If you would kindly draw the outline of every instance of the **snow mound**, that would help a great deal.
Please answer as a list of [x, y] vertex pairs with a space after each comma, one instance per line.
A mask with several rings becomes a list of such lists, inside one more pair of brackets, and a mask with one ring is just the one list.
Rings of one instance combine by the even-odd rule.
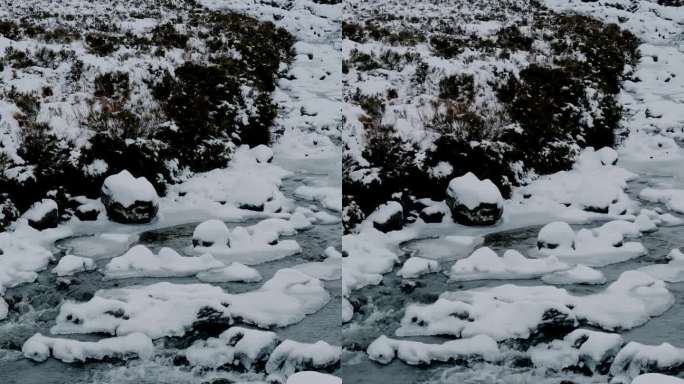
[[300, 186], [294, 191], [296, 197], [312, 201], [317, 201], [325, 208], [333, 211], [340, 212], [342, 211], [342, 192], [341, 188], [337, 187], [302, 186]]
[[66, 363], [83, 362], [91, 360], [102, 360], [106, 358], [127, 359], [132, 357], [149, 358], [154, 354], [154, 345], [149, 337], [140, 333], [133, 333], [126, 336], [101, 339], [96, 342], [89, 342], [59, 338], [46, 337], [37, 332], [22, 345], [22, 352], [25, 357], [40, 362], [52, 357]]
[[665, 283], [641, 272], [626, 271], [602, 292], [583, 296], [575, 296], [563, 289], [550, 286], [519, 286], [508, 284], [501, 286], [443, 293], [437, 301], [431, 304], [411, 304], [407, 306], [400, 328], [395, 332], [399, 336], [435, 335], [450, 335], [458, 337], [470, 337], [480, 334], [488, 335], [497, 340], [516, 338], [527, 338], [537, 332], [558, 328], [562, 329], [575, 328], [582, 323], [606, 330], [630, 329], [645, 323], [652, 317], [660, 315], [672, 306], [675, 297], [666, 289]]
[[571, 241], [569, 228], [567, 224], [556, 222], [547, 225], [540, 230], [537, 243], [541, 254], [547, 256], [554, 256], [564, 262], [579, 264], [595, 267], [599, 267], [632, 259], [645, 255], [647, 251], [640, 242], [624, 242], [625, 235], [633, 235], [637, 227], [628, 222], [618, 221], [617, 223], [609, 222], [598, 228], [590, 229], [584, 228], [575, 233]]
[[503, 202], [503, 198], [500, 192], [494, 183], [490, 179], [481, 180], [470, 171], [464, 175], [453, 179], [449, 183], [447, 190], [447, 195], [455, 199], [461, 204], [465, 205], [468, 209], [472, 210], [483, 204], [490, 204], [502, 206]]
[[514, 250], [507, 250], [500, 258], [491, 248], [484, 247], [477, 250], [467, 258], [459, 260], [452, 266], [449, 275], [451, 281], [467, 281], [487, 279], [526, 279], [538, 277], [545, 274], [570, 268], [569, 265], [559, 261], [556, 257], [552, 256], [538, 259], [531, 259], [527, 258], [520, 253]]
[[231, 327], [216, 338], [210, 338], [206, 340], [199, 340], [182, 352], [190, 365], [211, 368], [217, 368], [225, 365], [236, 366], [249, 370], [257, 363], [265, 363], [272, 352], [280, 342], [276, 333], [240, 327]]
[[630, 384], [684, 384], [684, 380], [677, 377], [654, 373], [650, 373], [637, 376]]
[[64, 276], [73, 275], [80, 272], [91, 271], [96, 269], [95, 263], [93, 259], [85, 257], [81, 257], [73, 255], [65, 255], [59, 260], [58, 265], [54, 268], [52, 270], [53, 273], [57, 274], [57, 276]]
[[667, 255], [668, 263], [662, 264], [654, 264], [639, 268], [639, 271], [646, 273], [655, 278], [671, 283], [678, 283], [684, 281], [684, 254], [678, 249], [674, 249]]
[[286, 384], [342, 384], [342, 379], [335, 376], [314, 371], [303, 371], [294, 374], [288, 378]]
[[261, 144], [251, 149], [255, 158], [258, 163], [270, 163], [273, 159], [274, 154], [272, 150], [267, 145]]
[[52, 253], [41, 246], [35, 244], [35, 241], [25, 240], [14, 233], [6, 232], [0, 234], [0, 271], [0, 295], [4, 293], [7, 288], [13, 287], [23, 283], [33, 282], [38, 277], [36, 272], [45, 269], [52, 258]]
[[684, 366], [684, 349], [675, 347], [668, 343], [663, 343], [659, 345], [647, 345], [636, 342], [630, 342], [619, 351], [610, 369], [610, 373], [616, 380], [616, 382], [630, 382], [628, 380], [646, 372], [654, 372], [661, 373], [672, 372]]
[[120, 335], [141, 332], [152, 338], [167, 336], [182, 336], [198, 321], [224, 319], [230, 320], [239, 319], [243, 322], [264, 328], [285, 326], [299, 322], [307, 315], [316, 312], [328, 302], [330, 297], [320, 281], [291, 269], [281, 269], [258, 290], [237, 294], [226, 293], [221, 288], [206, 284], [176, 284], [165, 282], [147, 285], [97, 291], [89, 301], [80, 303], [68, 301], [61, 305], [55, 324], [50, 331], [56, 334], [81, 333], [106, 333]]
[[136, 245], [129, 250], [123, 255], [112, 259], [104, 268], [105, 279], [118, 279], [136, 277], [166, 277], [191, 276], [203, 271], [224, 267], [224, 264], [216, 260], [212, 255], [208, 254], [197, 257], [188, 257], [182, 256], [172, 249], [165, 247], [160, 249], [159, 253], [155, 255], [150, 249], [143, 245]]
[[0, 298], [0, 320], [2, 320], [6, 319], [9, 313], [9, 307], [6, 301], [1, 297]]
[[315, 343], [303, 343], [291, 340], [285, 340], [274, 349], [265, 365], [265, 369], [270, 378], [275, 378], [285, 382], [282, 378], [289, 376], [299, 371], [316, 370], [324, 370], [333, 368], [339, 364], [341, 356], [341, 347], [331, 345], [323, 341], [319, 341]]
[[210, 247], [216, 245], [224, 245], [229, 246], [229, 234], [230, 232], [223, 221], [212, 219], [213, 220], [208, 220], [201, 223], [196, 227], [193, 233], [193, 246]]
[[661, 203], [671, 210], [680, 213], [684, 213], [684, 190], [678, 189], [667, 189], [645, 188], [639, 194], [640, 198], [648, 201]]
[[563, 339], [537, 345], [528, 350], [534, 366], [560, 371], [569, 368], [584, 368], [595, 374], [607, 374], [613, 359], [624, 343], [623, 338], [618, 334], [600, 332], [582, 329], [578, 329], [566, 335]]
[[405, 261], [401, 269], [397, 273], [398, 276], [405, 278], [416, 278], [426, 274], [437, 272], [441, 269], [438, 262], [434, 260], [431, 260], [419, 257], [411, 257]]
[[262, 280], [261, 274], [255, 269], [247, 266], [243, 264], [234, 262], [227, 266], [221, 268], [200, 272], [196, 276], [196, 278], [201, 281], [209, 283], [238, 282], [258, 282]]
[[333, 247], [327, 247], [323, 255], [326, 258], [322, 261], [305, 263], [294, 266], [293, 268], [312, 277], [327, 281], [340, 279], [342, 275], [342, 254]]
[[606, 276], [599, 270], [580, 264], [571, 269], [564, 271], [559, 271], [546, 275], [542, 276], [542, 281], [548, 284], [559, 285], [584, 284], [589, 285], [600, 285], [606, 283]]
[[497, 361], [500, 357], [500, 352], [496, 341], [489, 336], [479, 335], [470, 338], [448, 341], [441, 344], [433, 344], [411, 341], [392, 339], [382, 335], [370, 344], [366, 351], [370, 359], [381, 364], [388, 364], [397, 358], [410, 365], [426, 365], [435, 362], [447, 362], [451, 360], [474, 359], [489, 361]]

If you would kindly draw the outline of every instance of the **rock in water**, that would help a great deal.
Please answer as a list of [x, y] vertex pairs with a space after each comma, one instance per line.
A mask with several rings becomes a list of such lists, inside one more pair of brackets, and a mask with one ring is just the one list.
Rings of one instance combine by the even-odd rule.
[[117, 174], [107, 177], [103, 183], [101, 200], [105, 207], [108, 217], [113, 221], [126, 224], [137, 224], [148, 223], [154, 219], [158, 211], [158, 195], [153, 185], [144, 177], [135, 178], [129, 171], [125, 170]]
[[59, 221], [58, 206], [54, 200], [48, 199], [44, 199], [39, 202], [35, 203], [24, 215], [30, 226], [38, 230], [42, 230], [57, 227]]
[[400, 230], [403, 226], [403, 208], [399, 202], [391, 201], [379, 206], [374, 215], [373, 224], [374, 228], [382, 232], [388, 232], [396, 230]]
[[499, 190], [493, 182], [489, 179], [481, 180], [471, 172], [451, 180], [447, 189], [447, 196], [446, 201], [451, 211], [453, 220], [459, 224], [468, 225], [493, 225], [500, 219], [503, 213], [503, 198]]

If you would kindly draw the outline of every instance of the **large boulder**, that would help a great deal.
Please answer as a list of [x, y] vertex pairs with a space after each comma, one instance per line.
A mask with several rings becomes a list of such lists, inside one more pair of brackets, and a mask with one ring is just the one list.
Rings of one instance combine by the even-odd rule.
[[33, 204], [33, 205], [24, 215], [30, 226], [38, 230], [42, 230], [57, 227], [59, 220], [58, 205], [54, 200], [48, 199], [44, 199], [39, 202]]
[[113, 221], [126, 224], [137, 224], [148, 223], [156, 217], [158, 210], [158, 195], [153, 185], [144, 177], [135, 178], [129, 171], [125, 170], [117, 174], [107, 177], [104, 182], [102, 188], [101, 200], [106, 210], [108, 217]]
[[399, 202], [391, 201], [384, 204], [380, 205], [373, 215], [373, 224], [374, 228], [382, 232], [387, 232], [399, 230], [403, 227], [403, 207]]
[[455, 222], [465, 225], [492, 225], [498, 222], [503, 213], [503, 198], [499, 190], [493, 182], [489, 179], [481, 180], [471, 172], [462, 176], [452, 179], [448, 185], [446, 202], [451, 211], [452, 217]]

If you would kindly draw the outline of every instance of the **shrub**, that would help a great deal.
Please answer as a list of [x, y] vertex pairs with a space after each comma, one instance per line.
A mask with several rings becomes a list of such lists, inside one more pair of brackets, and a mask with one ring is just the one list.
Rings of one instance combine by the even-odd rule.
[[101, 56], [109, 56], [118, 49], [119, 43], [117, 38], [112, 35], [101, 33], [90, 33], [86, 35], [85, 39], [89, 52], [96, 55]]
[[95, 90], [94, 95], [98, 97], [106, 97], [114, 99], [123, 100], [128, 98], [130, 91], [130, 85], [129, 74], [125, 72], [108, 72], [108, 73], [97, 75], [94, 81]]

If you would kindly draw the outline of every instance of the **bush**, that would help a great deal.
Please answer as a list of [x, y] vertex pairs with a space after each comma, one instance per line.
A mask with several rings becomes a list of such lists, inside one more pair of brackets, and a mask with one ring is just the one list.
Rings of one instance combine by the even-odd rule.
[[101, 56], [108, 56], [115, 52], [118, 49], [119, 43], [118, 39], [114, 36], [102, 33], [88, 33], [85, 39], [89, 52], [96, 55]]
[[105, 97], [120, 100], [128, 99], [130, 91], [130, 85], [129, 74], [124, 72], [108, 72], [108, 73], [97, 75], [94, 81], [95, 90], [94, 95], [98, 97]]

